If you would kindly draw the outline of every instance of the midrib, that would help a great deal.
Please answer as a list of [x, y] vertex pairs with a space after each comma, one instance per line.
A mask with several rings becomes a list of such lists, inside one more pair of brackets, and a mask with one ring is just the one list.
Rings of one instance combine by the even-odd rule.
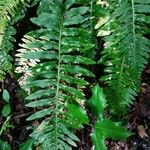
[[64, 14], [62, 13], [60, 20], [60, 25], [59, 36], [58, 51], [58, 63], [57, 68], [58, 66], [57, 71], [57, 84], [56, 88], [55, 103], [56, 101], [55, 106], [55, 136], [56, 150], [58, 150], [58, 141], [57, 143], [58, 139], [58, 132], [57, 130], [58, 126], [57, 128], [58, 122], [58, 112], [59, 98], [60, 81], [60, 73], [61, 59], [61, 50], [62, 36], [63, 22]]
[[133, 46], [132, 44], [133, 48], [133, 59], [132, 57], [133, 61], [133, 64], [132, 65], [134, 69], [136, 65], [136, 58], [135, 60], [136, 55], [136, 51], [135, 44], [136, 46], [136, 42], [135, 38], [136, 40], [135, 26], [135, 7], [134, 0], [131, 0], [132, 6], [132, 26], [133, 40]]

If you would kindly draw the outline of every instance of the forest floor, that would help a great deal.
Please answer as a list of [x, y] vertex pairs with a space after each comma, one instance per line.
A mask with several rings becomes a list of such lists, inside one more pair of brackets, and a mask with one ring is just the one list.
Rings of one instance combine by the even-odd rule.
[[[147, 65], [147, 66], [143, 72], [142, 79], [141, 87], [141, 91], [139, 95], [135, 100], [133, 105], [129, 113], [122, 117], [123, 119], [128, 120], [128, 122], [126, 126], [130, 131], [134, 132], [134, 135], [127, 140], [125, 141], [114, 141], [110, 140], [106, 141], [106, 142], [108, 146], [108, 150], [150, 150], [150, 96], [150, 65]], [[18, 146], [27, 139], [30, 133], [27, 129], [27, 128], [30, 124], [26, 120], [26, 119], [33, 111], [26, 107], [25, 108], [24, 102], [25, 103], [23, 100], [25, 95], [24, 94], [20, 89], [20, 88], [16, 80], [11, 77], [8, 76], [5, 80], [4, 84], [4, 88], [7, 89], [10, 94], [10, 98], [12, 115], [10, 122], [11, 127], [2, 135], [2, 139], [7, 142], [11, 145], [13, 150], [18, 150]], [[91, 128], [87, 126], [86, 126], [84, 130], [78, 131], [76, 133], [79, 137], [81, 141], [80, 143], [76, 143], [78, 144], [78, 148], [75, 148], [75, 150], [91, 150], [91, 146], [92, 144], [90, 138]], [[0, 118], [0, 125], [4, 124], [4, 119], [1, 115]], [[39, 124], [38, 121], [33, 121], [31, 125], [36, 126]], [[0, 100], [0, 109], [2, 109], [3, 105], [3, 104]]]

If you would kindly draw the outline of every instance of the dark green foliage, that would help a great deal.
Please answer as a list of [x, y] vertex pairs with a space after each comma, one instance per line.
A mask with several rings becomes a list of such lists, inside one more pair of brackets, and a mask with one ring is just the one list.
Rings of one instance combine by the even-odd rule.
[[0, 149], [3, 150], [11, 150], [11, 147], [8, 143], [1, 140], [0, 141]]
[[106, 119], [104, 116], [103, 118], [104, 110], [106, 107], [106, 100], [103, 91], [104, 90], [100, 88], [99, 85], [97, 85], [92, 88], [92, 96], [88, 103], [91, 108], [93, 113], [97, 120], [91, 135], [92, 139], [94, 145], [93, 146], [94, 150], [105, 150], [107, 149], [105, 144], [105, 140], [110, 138], [116, 140], [121, 139], [125, 139], [131, 135], [131, 133], [127, 131], [127, 130], [122, 127], [120, 123], [113, 122], [109, 119]]
[[[150, 0], [121, 0], [117, 1], [113, 0], [104, 1], [98, 0], [29, 0], [1, 0], [0, 5], [0, 81], [4, 80], [6, 73], [11, 73], [13, 67], [11, 53], [14, 49], [14, 36], [16, 32], [14, 25], [25, 16], [26, 7], [32, 6], [38, 3], [37, 15], [35, 18], [31, 18], [31, 22], [38, 28], [32, 30], [24, 36], [16, 55], [16, 73], [22, 73], [21, 77], [18, 81], [23, 88], [29, 94], [26, 98], [26, 106], [34, 109], [34, 113], [27, 118], [27, 122], [35, 120], [40, 124], [37, 128], [33, 127], [33, 131], [28, 140], [20, 145], [20, 150], [31, 150], [35, 148], [42, 150], [71, 150], [73, 146], [77, 147], [76, 142], [79, 142], [79, 138], [73, 133], [74, 129], [79, 129], [84, 127], [84, 125], [88, 125], [90, 121], [85, 109], [85, 101], [88, 96], [87, 88], [91, 87], [95, 79], [99, 78], [96, 72], [96, 77], [93, 67], [95, 60], [101, 56], [99, 51], [102, 51], [102, 57], [96, 65], [99, 67], [99, 63], [105, 64], [105, 75], [99, 80], [105, 83], [105, 87], [101, 89], [98, 84], [92, 88], [92, 95], [87, 103], [91, 110], [96, 121], [92, 131], [91, 136], [95, 150], [106, 150], [105, 139], [110, 138], [116, 140], [126, 138], [132, 134], [122, 127], [120, 123], [116, 123], [105, 117], [104, 109], [116, 115], [120, 115], [126, 112], [126, 111], [132, 103], [139, 90], [141, 73], [148, 61], [149, 55], [149, 40], [146, 35], [150, 33], [149, 26]], [[2, 89], [3, 93], [4, 107], [1, 114], [7, 118], [1, 129], [1, 135], [9, 126], [10, 114], [11, 110], [9, 102], [10, 97], [7, 90]], [[97, 38], [97, 36], [104, 37], [104, 44], [100, 45], [103, 41], [98, 41], [102, 38]], [[4, 143], [9, 150], [9, 146], [7, 143], [0, 141], [0, 147]]]
[[27, 140], [27, 141], [21, 144], [19, 150], [33, 150], [34, 144], [34, 140], [30, 138]]
[[14, 49], [14, 43], [15, 41], [14, 36], [16, 33], [16, 31], [14, 27], [13, 27], [15, 23], [16, 23], [24, 17], [25, 13], [25, 8], [28, 7], [29, 7], [29, 2], [32, 0], [1, 0], [0, 3], [0, 81], [4, 79], [6, 74], [6, 73], [10, 73], [12, 69], [12, 58], [10, 55], [10, 51], [13, 51]]
[[[91, 33], [86, 29], [89, 27], [83, 27], [86, 23], [87, 20], [86, 15], [88, 15], [90, 8], [85, 5], [80, 5], [80, 7], [74, 7], [77, 2], [67, 0], [64, 2], [60, 1], [46, 1], [42, 0], [37, 11], [38, 17], [30, 19], [34, 24], [38, 25], [40, 29], [29, 33], [23, 39], [24, 42], [21, 46], [20, 53], [16, 55], [25, 60], [27, 70], [30, 74], [25, 82], [24, 89], [30, 89], [31, 92], [26, 99], [33, 102], [27, 104], [28, 107], [35, 107], [37, 111], [26, 120], [42, 119], [44, 120], [39, 127], [35, 130], [31, 136], [35, 139], [40, 147], [44, 150], [71, 149], [71, 146], [77, 146], [73, 141], [77, 141], [78, 139], [68, 128], [68, 126], [79, 128], [82, 127], [82, 123], [88, 123], [88, 119], [84, 110], [80, 108], [79, 104], [83, 103], [85, 99], [84, 93], [81, 91], [88, 83], [83, 76], [94, 77], [94, 73], [82, 66], [85, 64], [91, 65], [95, 63], [92, 59], [85, 56], [84, 55], [88, 50], [93, 48], [94, 46], [91, 40]], [[65, 103], [70, 103], [66, 108]], [[79, 105], [70, 104], [75, 102]], [[43, 105], [42, 109], [39, 108]]]
[[85, 110], [81, 108], [82, 107], [77, 105], [71, 104], [67, 104], [67, 112], [65, 114], [65, 123], [69, 125], [68, 126], [76, 129], [79, 128], [79, 129], [83, 127], [83, 124], [88, 124], [89, 122], [89, 120]]
[[149, 40], [144, 36], [146, 28], [147, 28], [149, 23], [148, 15], [150, 9], [149, 1], [135, 0], [123, 0], [114, 5], [110, 5], [114, 7], [113, 12], [111, 7], [110, 11], [112, 14], [108, 22], [102, 27], [105, 31], [108, 27], [111, 34], [105, 37], [105, 48], [103, 52], [102, 51], [103, 56], [101, 62], [107, 66], [105, 70], [106, 74], [102, 79], [109, 86], [106, 90], [107, 96], [108, 94], [109, 105], [111, 109], [112, 113], [118, 113], [122, 114], [130, 105], [139, 90], [140, 82], [140, 77], [146, 63], [147, 65], [150, 50], [149, 47]]
[[89, 107], [91, 107], [93, 113], [97, 118], [101, 119], [103, 117], [103, 113], [106, 106], [106, 101], [105, 96], [103, 92], [103, 89], [102, 89], [97, 85], [93, 87], [92, 90], [92, 96], [88, 102]]
[[9, 103], [10, 97], [10, 96], [7, 90], [5, 89], [4, 89], [2, 94], [2, 98], [4, 106], [3, 105], [2, 112], [1, 113], [3, 117], [8, 117], [10, 115], [11, 111], [10, 102]]

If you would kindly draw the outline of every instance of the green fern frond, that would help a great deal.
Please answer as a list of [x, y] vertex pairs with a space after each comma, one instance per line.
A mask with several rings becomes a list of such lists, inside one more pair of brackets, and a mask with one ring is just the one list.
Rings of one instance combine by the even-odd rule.
[[12, 67], [11, 61], [13, 60], [9, 54], [10, 51], [13, 50], [13, 44], [15, 41], [14, 36], [16, 33], [16, 31], [14, 27], [12, 26], [16, 23], [21, 19], [24, 17], [25, 13], [25, 8], [30, 5], [28, 3], [32, 1], [30, 0], [1, 0], [0, 3], [0, 80], [3, 80], [6, 73], [11, 71]]
[[[73, 142], [79, 140], [68, 128], [68, 124], [65, 119], [66, 104], [69, 103], [83, 104], [85, 97], [83, 90], [88, 83], [83, 76], [94, 77], [94, 74], [89, 70], [83, 67], [85, 64], [91, 65], [95, 63], [91, 58], [85, 56], [86, 51], [94, 47], [91, 40], [91, 32], [83, 27], [86, 23], [87, 19], [85, 15], [89, 13], [90, 9], [87, 5], [77, 5], [76, 1], [72, 0], [68, 0], [64, 1], [60, 0], [54, 1], [56, 0], [46, 1], [42, 0], [40, 3], [37, 13], [38, 13], [38, 18], [32, 18], [31, 21], [40, 27], [40, 29], [29, 33], [23, 38], [24, 43], [21, 45], [22, 49], [18, 50], [20, 52], [16, 55], [20, 58], [18, 63], [21, 65], [16, 69], [21, 71], [19, 72], [24, 72], [28, 71], [27, 79], [24, 83], [24, 89], [30, 89], [31, 92], [27, 98], [30, 102], [26, 106], [36, 108], [36, 112], [28, 118], [28, 120], [41, 119], [45, 119], [37, 129], [33, 132], [32, 137], [37, 140], [42, 150], [57, 150], [62, 149], [66, 150], [72, 149], [71, 147], [77, 145]], [[86, 123], [88, 119], [79, 119], [75, 118], [78, 123], [78, 128], [81, 123]], [[68, 111], [75, 113], [69, 104], [70, 108]], [[67, 120], [73, 120], [67, 117]], [[74, 124], [70, 122], [71, 126]]]
[[135, 0], [126, 0], [121, 2], [114, 6], [115, 10], [112, 14], [109, 22], [104, 25], [103, 29], [109, 29], [112, 34], [105, 38], [106, 43], [105, 45], [105, 49], [103, 53], [104, 55], [101, 61], [107, 66], [105, 71], [108, 75], [102, 78], [109, 84], [107, 91], [109, 94], [110, 106], [113, 110], [114, 113], [119, 112], [124, 112], [132, 102], [139, 89], [140, 83], [140, 77], [145, 65], [148, 61], [150, 49], [149, 50], [150, 43], [148, 39], [144, 36], [149, 20], [144, 19], [147, 18], [149, 13], [150, 3], [149, 1]]

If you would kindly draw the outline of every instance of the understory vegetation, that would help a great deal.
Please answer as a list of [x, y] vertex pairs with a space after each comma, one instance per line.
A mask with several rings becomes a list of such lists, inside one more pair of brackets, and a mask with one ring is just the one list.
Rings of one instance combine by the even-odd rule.
[[107, 140], [125, 140], [134, 134], [133, 132], [128, 130], [127, 125], [127, 120], [121, 119], [123, 115], [128, 114], [136, 97], [140, 92], [141, 76], [146, 64], [148, 63], [150, 48], [149, 34], [150, 20], [150, 0], [0, 0], [0, 81], [1, 85], [0, 89], [1, 95], [0, 104], [2, 120], [0, 132], [0, 150], [11, 150], [13, 146], [5, 139], [5, 133], [9, 130], [13, 130], [14, 126], [10, 121], [13, 117], [12, 100], [10, 91], [5, 84], [8, 79], [18, 81], [14, 83], [20, 86], [17, 87], [17, 97], [21, 100], [27, 112], [26, 120], [27, 124], [26, 128], [29, 136], [19, 144], [16, 149], [23, 150], [66, 150], [79, 149], [78, 144], [80, 140], [77, 133], [86, 128], [90, 128], [91, 149], [96, 150], [107, 150]]

